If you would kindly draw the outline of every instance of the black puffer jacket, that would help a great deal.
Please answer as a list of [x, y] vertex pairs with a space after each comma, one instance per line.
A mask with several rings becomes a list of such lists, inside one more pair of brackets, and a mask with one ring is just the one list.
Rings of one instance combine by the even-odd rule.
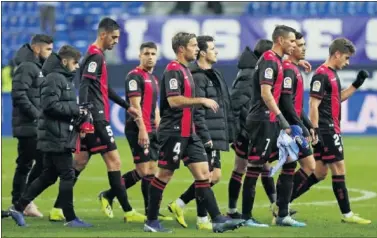
[[29, 44], [24, 44], [18, 51], [14, 59], [15, 69], [12, 84], [12, 102], [13, 106], [12, 115], [12, 121], [13, 137], [37, 137], [37, 122], [40, 112], [40, 87], [44, 78], [41, 69], [42, 65], [38, 58], [34, 54]]
[[44, 152], [66, 152], [65, 145], [68, 139], [70, 121], [75, 117], [79, 116], [79, 107], [77, 104], [76, 92], [72, 81], [73, 81], [74, 74], [70, 72], [61, 64], [61, 60], [57, 54], [53, 53], [45, 62], [42, 69], [44, 74], [47, 75], [41, 89], [41, 103], [42, 113], [38, 122], [38, 141], [37, 148]]
[[233, 110], [233, 114], [235, 119], [235, 126], [236, 134], [240, 133], [244, 129], [245, 131], [245, 124], [246, 118], [248, 114], [250, 103], [252, 91], [251, 89], [252, 85], [252, 80], [255, 70], [256, 64], [258, 60], [257, 56], [253, 52], [249, 47], [246, 47], [240, 57], [238, 64], [239, 71], [236, 78], [233, 82], [231, 92], [231, 102]]
[[215, 100], [219, 105], [219, 109], [215, 114], [211, 109], [200, 107], [195, 110], [194, 118], [196, 127], [196, 131], [204, 144], [212, 139], [213, 145], [213, 149], [224, 151], [229, 151], [229, 143], [234, 140], [234, 119], [232, 111], [229, 92], [225, 81], [221, 73], [215, 69], [203, 70], [195, 63], [189, 66], [195, 82], [195, 87], [196, 97], [203, 97]]

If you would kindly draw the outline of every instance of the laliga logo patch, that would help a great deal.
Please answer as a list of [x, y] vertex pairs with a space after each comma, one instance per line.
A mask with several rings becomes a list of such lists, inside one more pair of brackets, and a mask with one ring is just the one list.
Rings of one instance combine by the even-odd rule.
[[129, 83], [129, 90], [132, 91], [136, 91], [137, 89], [137, 84], [136, 80], [130, 80]]
[[173, 78], [171, 80], [170, 78], [169, 85], [170, 89], [174, 89], [172, 90], [178, 89], [178, 83], [177, 79]]
[[319, 92], [321, 87], [321, 82], [319, 81], [314, 81], [312, 89], [314, 92]]
[[93, 73], [95, 72], [97, 67], [97, 63], [93, 61], [94, 62], [90, 62], [88, 66], [88, 72]]
[[272, 68], [268, 68], [265, 70], [264, 77], [267, 79], [272, 79], [273, 77], [273, 69]]
[[292, 79], [289, 77], [285, 77], [287, 78], [284, 78], [283, 86], [284, 88], [288, 88], [288, 89], [292, 88]]

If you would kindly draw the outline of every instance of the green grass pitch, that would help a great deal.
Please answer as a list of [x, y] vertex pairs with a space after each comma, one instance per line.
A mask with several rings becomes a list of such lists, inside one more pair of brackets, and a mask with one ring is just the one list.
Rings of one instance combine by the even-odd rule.
[[[38, 197], [35, 202], [44, 214], [45, 218], [25, 218], [30, 227], [24, 228], [18, 228], [11, 218], [2, 220], [2, 237], [158, 237], [207, 237], [308, 237], [377, 237], [377, 184], [376, 180], [377, 164], [377, 137], [344, 137], [344, 144], [346, 156], [347, 172], [346, 180], [348, 186], [352, 210], [363, 217], [373, 220], [371, 225], [358, 225], [344, 224], [340, 222], [340, 213], [331, 186], [331, 176], [311, 189], [307, 194], [297, 200], [292, 206], [300, 212], [296, 215], [298, 220], [307, 222], [308, 226], [304, 228], [272, 227], [268, 228], [249, 228], [243, 227], [238, 230], [222, 234], [215, 234], [208, 231], [197, 231], [195, 227], [196, 218], [194, 201], [187, 206], [186, 219], [190, 227], [186, 229], [182, 228], [174, 221], [164, 222], [165, 226], [174, 230], [173, 234], [154, 234], [142, 232], [143, 224], [125, 224], [119, 204], [115, 202], [113, 219], [109, 219], [101, 213], [97, 196], [101, 190], [108, 188], [107, 174], [105, 165], [100, 156], [93, 157], [86, 169], [81, 175], [74, 192], [76, 214], [84, 220], [92, 223], [95, 227], [88, 229], [79, 229], [65, 228], [62, 223], [52, 223], [48, 221], [48, 213], [54, 202], [58, 189], [57, 185], [52, 186]], [[8, 209], [11, 201], [10, 193], [15, 164], [17, 145], [15, 139], [2, 137], [2, 208]], [[161, 206], [163, 214], [170, 214], [166, 208], [168, 203], [179, 196], [188, 186], [193, 179], [185, 167], [181, 166], [170, 184], [166, 188]], [[222, 212], [226, 213], [227, 201], [227, 187], [234, 160], [234, 152], [222, 153], [223, 176], [220, 183], [213, 188]], [[258, 182], [256, 200], [253, 215], [260, 221], [270, 223], [271, 217], [268, 200], [260, 182]], [[127, 142], [124, 138], [117, 138], [117, 143], [122, 159], [122, 173], [134, 168]], [[129, 198], [134, 208], [143, 212], [143, 204], [140, 184], [136, 184], [133, 188], [128, 190]], [[238, 204], [241, 209], [241, 199]]]

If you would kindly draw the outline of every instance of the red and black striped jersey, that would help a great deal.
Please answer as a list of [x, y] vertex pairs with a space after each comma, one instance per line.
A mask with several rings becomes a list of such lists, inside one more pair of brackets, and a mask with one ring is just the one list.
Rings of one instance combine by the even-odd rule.
[[266, 84], [272, 86], [271, 91], [277, 105], [279, 105], [279, 101], [282, 89], [283, 77], [283, 72], [282, 61], [281, 57], [271, 50], [264, 53], [260, 58], [257, 63], [255, 72], [253, 77], [252, 86], [252, 92], [251, 103], [249, 111], [249, 115], [247, 120], [252, 121], [267, 121], [276, 122], [276, 116], [274, 113], [270, 112], [263, 99], [261, 95], [261, 85]]
[[297, 65], [292, 62], [286, 59], [283, 63], [284, 76], [282, 94], [292, 94], [292, 97], [295, 111], [298, 117], [301, 118], [301, 114], [303, 110], [304, 83], [302, 76], [300, 71]]
[[318, 108], [319, 112], [319, 128], [329, 129], [333, 128], [336, 133], [340, 133], [341, 107], [341, 85], [339, 77], [337, 74], [336, 70], [333, 69], [325, 65], [321, 65], [316, 71], [312, 78], [310, 88], [310, 96], [313, 97], [318, 98], [322, 100]]
[[[144, 123], [148, 133], [156, 131], [156, 127], [155, 120], [156, 117], [155, 112], [157, 105], [159, 91], [157, 78], [152, 74], [139, 67], [137, 67], [129, 72], [127, 76], [125, 81], [125, 85], [126, 101], [129, 102], [131, 97], [141, 97], [140, 105], [142, 110], [142, 115]], [[134, 120], [130, 116], [126, 116], [127, 119], [125, 131], [132, 131], [138, 133], [138, 128]]]
[[175, 96], [182, 96], [190, 98], [195, 97], [195, 85], [189, 68], [177, 61], [171, 61], [167, 66], [164, 72], [160, 85], [160, 111], [161, 119], [159, 129], [159, 133], [166, 134], [179, 134], [183, 137], [190, 137], [193, 132], [193, 106], [184, 108], [171, 108], [168, 102], [168, 97]]
[[93, 109], [91, 110], [94, 121], [101, 121], [105, 120], [109, 122], [110, 120], [109, 106], [108, 85], [108, 76], [106, 64], [104, 55], [102, 51], [98, 47], [94, 45], [90, 45], [84, 58], [82, 61], [80, 69], [80, 79], [79, 102], [80, 104], [90, 102], [93, 104]]

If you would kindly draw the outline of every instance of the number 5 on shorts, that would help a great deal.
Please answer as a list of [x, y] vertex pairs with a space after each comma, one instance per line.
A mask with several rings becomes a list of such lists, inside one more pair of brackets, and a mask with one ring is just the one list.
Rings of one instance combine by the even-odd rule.
[[109, 137], [113, 137], [113, 132], [110, 125], [108, 126], [106, 126], [106, 130], [108, 134]]
[[178, 156], [180, 154], [181, 148], [181, 143], [179, 142], [177, 142], [174, 147], [173, 149], [173, 153], [174, 151]]

